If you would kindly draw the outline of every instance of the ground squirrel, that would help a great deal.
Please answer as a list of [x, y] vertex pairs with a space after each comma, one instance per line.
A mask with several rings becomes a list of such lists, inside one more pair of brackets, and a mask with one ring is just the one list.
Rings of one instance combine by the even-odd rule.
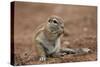
[[35, 33], [36, 33], [34, 36], [33, 40], [35, 41], [32, 41], [36, 43], [34, 44], [36, 47], [36, 48], [38, 55], [40, 61], [45, 61], [46, 60], [48, 56], [57, 56], [62, 55], [66, 53], [67, 54], [71, 53], [72, 54], [87, 53], [91, 50], [87, 48], [69, 49], [71, 48], [61, 48], [61, 37], [63, 36], [64, 30], [64, 21], [62, 20], [63, 19], [57, 16], [52, 16], [48, 18], [47, 22], [41, 25], [37, 28]]

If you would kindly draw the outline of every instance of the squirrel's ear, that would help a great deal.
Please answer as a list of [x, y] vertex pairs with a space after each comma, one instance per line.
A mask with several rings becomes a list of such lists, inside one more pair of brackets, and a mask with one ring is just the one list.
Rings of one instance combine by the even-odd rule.
[[48, 22], [51, 22], [52, 21], [49, 17], [48, 20]]

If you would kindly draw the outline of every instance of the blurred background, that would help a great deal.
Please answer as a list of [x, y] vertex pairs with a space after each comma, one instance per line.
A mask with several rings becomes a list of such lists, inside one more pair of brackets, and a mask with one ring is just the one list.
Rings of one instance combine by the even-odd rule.
[[[22, 59], [25, 55], [23, 53], [27, 52], [30, 48], [32, 44], [32, 37], [34, 33], [34, 31], [40, 24], [45, 23], [46, 23], [48, 18], [53, 15], [55, 15], [60, 17], [64, 20], [65, 30], [64, 37], [62, 39], [62, 47], [75, 48], [85, 48], [83, 47], [89, 48], [93, 50], [93, 53], [85, 55], [73, 56], [64, 56], [62, 60], [58, 58], [58, 59], [55, 60], [53, 59], [47, 62], [43, 62], [46, 63], [59, 63], [68, 62], [85, 61], [93, 61], [97, 59], [96, 56], [97, 46], [96, 42], [97, 43], [96, 37], [97, 33], [97, 7], [95, 6], [91, 6], [73, 5], [55, 4], [40, 3], [22, 2], [15, 2], [14, 9], [15, 10], [14, 15], [14, 42], [15, 56], [16, 56], [15, 60], [17, 65], [24, 64], [37, 64], [41, 63], [39, 62], [30, 61], [26, 63], [27, 62], [22, 61]], [[34, 52], [35, 54], [35, 51]]]

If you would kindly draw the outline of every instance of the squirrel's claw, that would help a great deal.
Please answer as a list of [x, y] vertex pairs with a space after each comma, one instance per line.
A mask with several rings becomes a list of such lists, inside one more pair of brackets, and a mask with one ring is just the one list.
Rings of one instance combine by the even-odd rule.
[[46, 61], [46, 56], [41, 56], [39, 59], [39, 61]]

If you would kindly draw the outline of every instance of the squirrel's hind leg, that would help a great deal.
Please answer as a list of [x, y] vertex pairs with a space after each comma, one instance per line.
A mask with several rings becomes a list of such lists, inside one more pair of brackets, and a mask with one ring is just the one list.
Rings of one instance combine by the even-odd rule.
[[85, 54], [91, 52], [91, 49], [87, 48], [73, 48], [75, 49], [69, 48], [62, 48], [61, 51], [61, 53], [68, 54]]

